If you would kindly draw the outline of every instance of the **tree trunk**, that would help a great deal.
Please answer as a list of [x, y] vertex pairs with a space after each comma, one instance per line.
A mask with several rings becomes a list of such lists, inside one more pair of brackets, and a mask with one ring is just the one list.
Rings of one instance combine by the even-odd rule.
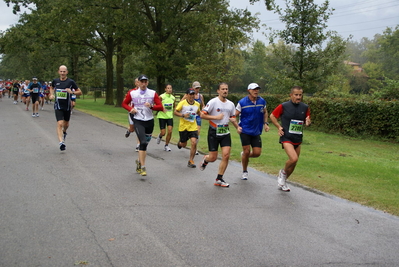
[[124, 64], [125, 55], [123, 52], [122, 44], [123, 42], [121, 38], [117, 43], [117, 53], [116, 74], [117, 87], [116, 96], [116, 103], [115, 107], [120, 107], [124, 97], [124, 78], [123, 80]]
[[106, 54], [106, 74], [107, 78], [106, 91], [106, 99], [104, 104], [107, 105], [114, 105], [113, 86], [113, 61], [112, 61], [114, 49], [114, 40], [112, 36], [107, 37]]
[[157, 79], [157, 90], [156, 88], [158, 95], [162, 94], [165, 84], [166, 78], [164, 75], [158, 75], [156, 81]]

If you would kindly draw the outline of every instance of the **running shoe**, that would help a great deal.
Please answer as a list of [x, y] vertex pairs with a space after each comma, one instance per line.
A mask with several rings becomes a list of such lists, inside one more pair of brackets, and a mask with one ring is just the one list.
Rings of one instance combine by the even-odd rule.
[[66, 145], [62, 142], [60, 144], [60, 150], [63, 151], [66, 149]]
[[203, 158], [202, 163], [201, 161], [200, 168], [198, 168], [202, 171], [205, 170], [206, 167], [208, 163], [205, 162], [205, 160], [206, 154]]
[[142, 167], [141, 170], [140, 175], [142, 176], [146, 176], [147, 175], [146, 171], [146, 167]]
[[136, 162], [136, 172], [140, 174], [142, 170], [141, 168], [141, 164], [139, 160], [134, 161]]
[[277, 182], [278, 180], [278, 186], [280, 187], [286, 184], [286, 174], [285, 174], [283, 169], [282, 168], [279, 172]]
[[283, 190], [281, 191], [289, 192], [290, 190], [291, 189], [287, 186], [286, 181], [286, 175], [283, 169], [282, 168], [279, 172], [278, 179], [278, 189]]
[[248, 180], [248, 172], [243, 172], [242, 177], [241, 179], [244, 180]]
[[198, 149], [195, 153], [195, 155], [199, 155]]
[[125, 134], [125, 136], [127, 139], [130, 135], [130, 131], [128, 129]]
[[139, 145], [137, 145], [135, 149], [136, 152], [139, 152]]
[[164, 148], [165, 151], [170, 152], [171, 150], [171, 148], [169, 146], [165, 145]]
[[180, 142], [178, 142], [177, 145], [178, 149], [181, 149], [182, 147], [181, 145], [180, 147]]
[[34, 114], [32, 114], [32, 117], [36, 117], [36, 115]]
[[159, 134], [156, 140], [156, 143], [159, 144], [160, 144], [162, 138]]
[[290, 190], [290, 189], [286, 184], [284, 185], [280, 186], [282, 185], [278, 185], [278, 189], [279, 189], [285, 192], [289, 192]]
[[36, 117], [39, 117], [39, 113], [36, 113]]
[[65, 141], [67, 134], [66, 132], [63, 132], [63, 140]]
[[187, 167], [192, 168], [196, 168], [196, 166], [193, 161], [189, 160], [188, 163]]
[[227, 183], [222, 179], [216, 179], [215, 183], [214, 184], [215, 186], [228, 187], [229, 187], [229, 184]]

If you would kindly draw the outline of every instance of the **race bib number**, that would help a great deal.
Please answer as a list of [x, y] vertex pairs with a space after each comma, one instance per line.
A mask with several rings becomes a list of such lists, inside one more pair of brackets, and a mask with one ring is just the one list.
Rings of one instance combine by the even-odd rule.
[[289, 133], [294, 134], [302, 134], [303, 132], [303, 121], [299, 120], [291, 120], [289, 128]]
[[14, 91], [18, 91], [19, 90], [18, 87], [14, 87], [13, 90]]
[[186, 113], [190, 115], [189, 116], [184, 118], [186, 120], [190, 122], [194, 122], [194, 121], [196, 118], [196, 113], [192, 113], [188, 112]]
[[33, 93], [38, 93], [39, 92], [39, 88], [38, 89], [37, 87], [32, 89], [33, 91]]
[[76, 99], [76, 95], [72, 94], [74, 95], [71, 95], [71, 99]]
[[57, 99], [67, 99], [67, 91], [64, 89], [56, 89], [56, 95]]
[[216, 132], [217, 135], [225, 135], [230, 133], [229, 129], [228, 124], [225, 124], [221, 125], [217, 125]]
[[173, 107], [173, 104], [171, 103], [165, 103], [164, 105], [164, 109], [167, 111], [171, 111]]

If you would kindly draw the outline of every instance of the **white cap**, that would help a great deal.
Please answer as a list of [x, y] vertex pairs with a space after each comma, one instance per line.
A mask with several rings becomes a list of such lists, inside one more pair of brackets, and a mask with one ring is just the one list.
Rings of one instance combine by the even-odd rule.
[[256, 83], [253, 83], [249, 84], [247, 89], [249, 90], [259, 88], [260, 90], [260, 86]]

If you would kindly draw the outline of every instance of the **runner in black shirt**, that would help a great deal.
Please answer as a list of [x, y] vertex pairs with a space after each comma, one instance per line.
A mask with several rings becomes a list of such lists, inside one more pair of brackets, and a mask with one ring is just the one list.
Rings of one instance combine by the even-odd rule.
[[69, 126], [69, 122], [70, 118], [72, 105], [71, 100], [71, 95], [76, 95], [78, 96], [82, 94], [81, 90], [80, 90], [73, 79], [67, 78], [68, 71], [66, 65], [60, 65], [58, 72], [61, 78], [54, 79], [51, 84], [50, 91], [50, 100], [55, 99], [54, 109], [57, 122], [57, 131], [59, 142], [61, 152], [66, 149], [65, 140], [67, 134], [66, 132]]

